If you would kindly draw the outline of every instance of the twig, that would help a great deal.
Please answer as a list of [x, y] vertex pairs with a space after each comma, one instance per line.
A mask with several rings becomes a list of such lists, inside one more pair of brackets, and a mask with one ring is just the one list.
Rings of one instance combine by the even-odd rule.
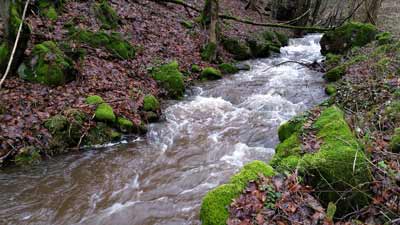
[[18, 31], [15, 42], [14, 43], [13, 49], [11, 54], [10, 59], [8, 63], [7, 68], [1, 80], [0, 81], [0, 89], [10, 70], [14, 55], [15, 55], [16, 50], [19, 40], [22, 29], [24, 22], [26, 14], [26, 13], [30, 0], [27, 0], [25, 4], [25, 6], [23, 12], [22, 19], [21, 17], [21, 22], [19, 26]]
[[289, 61], [285, 61], [272, 66], [264, 70], [263, 72], [265, 72], [275, 67], [278, 67], [285, 64], [290, 63], [296, 63], [301, 65], [305, 67], [307, 67], [310, 65], [302, 62], [290, 60]]

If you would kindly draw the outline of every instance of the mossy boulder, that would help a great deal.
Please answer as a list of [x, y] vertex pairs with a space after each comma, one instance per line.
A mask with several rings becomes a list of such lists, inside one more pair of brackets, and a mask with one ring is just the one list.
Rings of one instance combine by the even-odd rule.
[[173, 61], [173, 62], [166, 64], [160, 66], [153, 69], [151, 73], [151, 76], [168, 92], [168, 96], [172, 97], [170, 98], [178, 99], [182, 97], [185, 91], [184, 79], [182, 74], [179, 70], [179, 65], [177, 61]]
[[111, 5], [110, 5], [108, 1], [104, 0], [100, 1], [102, 2], [96, 3], [94, 5], [94, 9], [96, 16], [101, 23], [101, 27], [104, 29], [116, 29], [120, 20], [118, 15]]
[[105, 103], [102, 103], [98, 105], [95, 112], [95, 119], [99, 121], [109, 122], [112, 123], [116, 121], [116, 117], [113, 111], [113, 109], [109, 104]]
[[120, 116], [117, 120], [117, 122], [119, 129], [123, 132], [131, 132], [134, 128], [134, 123], [128, 119], [121, 117]]
[[249, 38], [246, 41], [251, 50], [251, 53], [252, 57], [257, 58], [257, 57], [260, 58], [268, 57], [272, 54], [271, 53], [270, 43], [267, 42], [262, 38], [258, 36], [253, 37]]
[[148, 111], [157, 112], [160, 108], [160, 104], [156, 97], [150, 94], [151, 95], [146, 95], [143, 100], [143, 110]]
[[93, 96], [88, 96], [85, 100], [86, 103], [90, 105], [97, 105], [103, 103], [104, 103], [104, 101], [100, 96], [96, 95], [91, 95]]
[[394, 134], [391, 139], [390, 144], [390, 148], [392, 151], [392, 152], [396, 153], [400, 153], [400, 128], [396, 128]]
[[221, 79], [223, 77], [222, 73], [219, 70], [212, 67], [208, 67], [204, 69], [203, 70], [201, 73], [201, 77], [202, 79], [213, 80]]
[[218, 67], [220, 71], [224, 74], [233, 74], [239, 72], [239, 70], [236, 66], [231, 63], [223, 63], [218, 66]]
[[393, 35], [389, 32], [382, 32], [376, 35], [376, 39], [379, 45], [384, 45], [389, 44], [393, 42]]
[[50, 86], [57, 86], [62, 85], [74, 79], [75, 77], [75, 73], [73, 68], [73, 64], [72, 60], [65, 55], [56, 44], [55, 42], [51, 41], [46, 41], [42, 43], [35, 45], [32, 52], [32, 56], [29, 62], [20, 65], [18, 72], [21, 78], [32, 82], [44, 84]]
[[342, 58], [342, 55], [338, 55], [330, 53], [329, 53], [326, 55], [325, 64], [328, 68], [332, 68], [338, 66]]
[[374, 40], [376, 35], [378, 32], [377, 28], [374, 25], [355, 22], [349, 22], [342, 26], [326, 33], [325, 34], [320, 41], [322, 54], [326, 55], [328, 53], [339, 54], [343, 54], [350, 49], [354, 47], [361, 47]]
[[117, 57], [123, 59], [134, 59], [136, 52], [136, 48], [133, 46], [118, 33], [116, 32], [107, 33], [103, 31], [95, 32], [90, 31], [86, 30], [75, 29], [71, 29], [71, 37], [79, 41], [87, 44], [95, 48], [104, 47], [112, 54]]
[[261, 35], [264, 41], [269, 47], [270, 51], [272, 51], [278, 53], [280, 52], [280, 48], [285, 46], [288, 45], [289, 41], [289, 39], [285, 34], [277, 32], [269, 31], [268, 30], [263, 32], [262, 31]]
[[[321, 200], [327, 204], [332, 201], [337, 203], [341, 213], [345, 212], [353, 206], [362, 207], [368, 202], [365, 185], [370, 181], [371, 177], [367, 158], [356, 139], [347, 123], [344, 119], [344, 114], [339, 108], [333, 106], [324, 110], [316, 121], [312, 126], [312, 130], [316, 133], [317, 139], [322, 141], [317, 153], [309, 153], [305, 152], [301, 141], [302, 133], [299, 129], [277, 146], [276, 152], [270, 164], [279, 171], [293, 170], [298, 169], [301, 173], [308, 185], [312, 185], [316, 190]], [[345, 200], [340, 199], [337, 193], [342, 193], [349, 190], [353, 190], [345, 196]], [[325, 190], [322, 192], [318, 191]]]
[[243, 60], [250, 59], [252, 56], [251, 50], [246, 41], [240, 40], [239, 38], [227, 37], [223, 37], [221, 42], [225, 50], [232, 54], [235, 59], [238, 60]]
[[330, 82], [334, 82], [339, 80], [344, 76], [346, 71], [346, 67], [342, 65], [340, 66], [338, 66], [331, 69], [325, 74], [325, 79]]
[[337, 90], [336, 85], [332, 84], [329, 84], [325, 86], [325, 93], [329, 95], [330, 96], [332, 96], [336, 94]]
[[232, 201], [234, 199], [240, 195], [247, 185], [249, 181], [258, 179], [259, 173], [267, 177], [275, 175], [274, 171], [271, 167], [264, 163], [260, 161], [254, 161], [244, 166], [244, 167], [240, 172], [235, 175], [231, 177], [229, 183], [220, 186], [212, 190], [206, 194], [202, 201], [200, 213], [200, 218], [203, 225], [220, 225], [225, 224], [229, 216], [228, 207]]

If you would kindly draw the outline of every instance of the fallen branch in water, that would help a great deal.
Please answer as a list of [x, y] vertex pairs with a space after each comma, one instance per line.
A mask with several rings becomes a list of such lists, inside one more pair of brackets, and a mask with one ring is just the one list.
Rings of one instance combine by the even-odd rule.
[[265, 72], [273, 68], [278, 67], [285, 64], [292, 63], [296, 63], [308, 68], [309, 68], [315, 63], [304, 63], [299, 61], [287, 60], [289, 61], [285, 61], [272, 66], [264, 70], [263, 72]]

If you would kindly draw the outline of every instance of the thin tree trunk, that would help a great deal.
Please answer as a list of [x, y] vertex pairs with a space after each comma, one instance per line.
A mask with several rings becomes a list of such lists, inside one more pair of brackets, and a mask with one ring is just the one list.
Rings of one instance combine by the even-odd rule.
[[8, 37], [9, 31], [9, 14], [10, 4], [10, 0], [0, 0], [0, 12], [1, 22], [3, 25], [3, 32], [4, 37]]

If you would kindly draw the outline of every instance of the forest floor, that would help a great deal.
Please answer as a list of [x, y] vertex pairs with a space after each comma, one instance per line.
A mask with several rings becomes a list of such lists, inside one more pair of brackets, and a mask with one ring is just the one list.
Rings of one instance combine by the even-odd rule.
[[[200, 52], [207, 40], [207, 33], [195, 20], [199, 17], [199, 13], [176, 4], [162, 4], [147, 0], [139, 1], [116, 0], [111, 2], [120, 19], [118, 27], [112, 31], [118, 32], [132, 44], [139, 49], [134, 59], [130, 60], [122, 60], [114, 57], [103, 48], [96, 48], [83, 44], [71, 48], [82, 49], [86, 52], [84, 58], [74, 63], [74, 67], [78, 72], [77, 79], [62, 86], [50, 87], [40, 84], [30, 83], [21, 79], [15, 73], [8, 77], [0, 91], [0, 159], [15, 154], [24, 147], [33, 146], [40, 149], [48, 149], [51, 135], [43, 125], [47, 119], [69, 108], [79, 109], [93, 116], [93, 108], [85, 104], [85, 98], [90, 95], [99, 95], [112, 106], [116, 114], [127, 118], [137, 124], [144, 120], [141, 111], [143, 103], [143, 97], [147, 94], [152, 94], [159, 97], [165, 97], [165, 93], [148, 74], [149, 68], [174, 60], [178, 61], [180, 70], [186, 75], [185, 80], [186, 85], [198, 77], [198, 73], [191, 72], [191, 65], [198, 65], [202, 67], [210, 65], [201, 59]], [[67, 1], [60, 11], [56, 20], [51, 20], [39, 14], [31, 13], [26, 19], [31, 28], [32, 32], [25, 55], [29, 56], [35, 44], [48, 40], [52, 40], [61, 43], [69, 42], [70, 38], [65, 24], [72, 22], [74, 27], [94, 31], [99, 31], [101, 26], [92, 9], [93, 1]], [[267, 20], [266, 16], [245, 9], [246, 2], [239, 1], [223, 0], [220, 7], [224, 13], [250, 19], [254, 21], [263, 21]], [[224, 21], [222, 31], [224, 35], [244, 37], [261, 29], [259, 27]], [[201, 0], [189, 0], [185, 2], [200, 9], [205, 2]], [[232, 57], [222, 49], [220, 50], [222, 60], [226, 62], [232, 61]], [[193, 28], [188, 28], [183, 25], [187, 22], [193, 24]]]

